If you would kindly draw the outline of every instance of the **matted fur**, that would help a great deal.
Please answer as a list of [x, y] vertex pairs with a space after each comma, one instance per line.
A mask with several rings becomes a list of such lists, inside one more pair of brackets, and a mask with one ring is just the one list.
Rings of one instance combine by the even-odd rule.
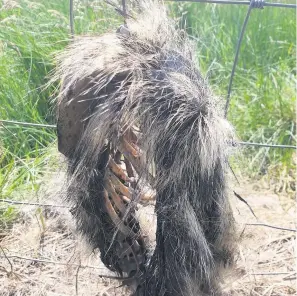
[[[140, 11], [134, 19], [127, 19], [129, 34], [108, 33], [101, 36], [77, 38], [58, 58], [58, 66], [54, 79], [63, 81], [58, 103], [59, 150], [69, 158], [69, 179], [68, 198], [75, 206], [73, 212], [77, 220], [78, 229], [87, 236], [93, 247], [100, 249], [103, 262], [110, 268], [121, 273], [113, 247], [115, 229], [103, 210], [102, 187], [108, 155], [119, 145], [119, 140], [124, 131], [136, 124], [142, 133], [138, 143], [142, 149], [144, 161], [147, 165], [139, 176], [143, 182], [149, 182], [150, 166], [154, 163], [155, 177], [152, 186], [156, 193], [156, 208], [157, 220], [156, 247], [152, 256], [144, 262], [137, 294], [141, 295], [176, 296], [219, 295], [219, 267], [232, 261], [233, 247], [233, 219], [226, 193], [227, 140], [232, 136], [232, 129], [222, 115], [218, 100], [211, 92], [208, 85], [195, 66], [193, 49], [185, 33], [176, 27], [175, 23], [167, 17], [164, 6], [153, 1], [142, 1]], [[77, 113], [75, 133], [66, 139], [64, 135], [71, 128], [63, 120], [67, 107], [74, 101], [81, 103], [85, 112]], [[138, 223], [134, 221], [134, 225], [139, 228]]]

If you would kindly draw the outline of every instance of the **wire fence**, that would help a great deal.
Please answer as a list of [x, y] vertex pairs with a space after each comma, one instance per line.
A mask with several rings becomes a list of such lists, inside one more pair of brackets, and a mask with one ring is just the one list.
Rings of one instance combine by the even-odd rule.
[[[296, 9], [296, 4], [278, 3], [266, 2], [263, 0], [239, 1], [217, 0], [169, 0], [167, 1], [184, 2], [194, 2], [209, 3], [227, 5], [245, 5], [249, 7], [241, 29], [236, 48], [234, 60], [232, 68], [226, 97], [225, 112], [225, 117], [227, 117], [231, 99], [232, 87], [238, 61], [241, 46], [246, 28], [253, 9], [263, 9], [266, 7]], [[4, 256], [0, 256], [0, 258], [5, 258], [9, 263], [11, 267], [11, 273], [13, 270], [13, 265], [10, 259], [19, 259], [25, 261], [35, 262], [58, 265], [71, 265], [78, 268], [77, 273], [77, 277], [79, 268], [84, 268], [97, 269], [103, 272], [100, 276], [110, 278], [116, 279], [116, 275], [106, 274], [105, 270], [95, 266], [82, 265], [76, 264], [71, 264], [68, 262], [62, 262], [16, 255], [6, 255], [3, 249], [1, 249]], [[45, 208], [64, 208], [68, 209], [71, 207], [64, 205], [40, 203], [38, 202], [18, 201], [11, 199], [0, 199], [0, 203], [21, 206], [31, 206]], [[27, 128], [56, 129], [56, 125], [27, 122], [23, 122], [12, 120], [0, 120], [0, 124], [7, 126], [15, 125]], [[235, 145], [244, 146], [265, 147], [283, 149], [296, 149], [296, 146], [292, 145], [286, 145], [266, 143], [258, 143], [241, 141], [241, 142], [232, 143]], [[261, 222], [256, 223], [246, 223], [245, 226], [257, 226], [266, 227], [277, 230], [297, 233], [297, 229], [281, 227]], [[74, 36], [74, 13], [73, 0], [69, 0], [69, 18], [70, 34], [73, 39]], [[122, 15], [127, 16], [125, 0], [122, 0]], [[277, 275], [281, 274], [288, 275], [292, 274], [284, 271], [283, 273], [266, 273], [269, 275]], [[264, 275], [264, 273], [259, 274], [255, 273], [251, 275]], [[117, 8], [115, 9], [118, 11], [121, 9]]]
[[[232, 86], [236, 68], [238, 62], [239, 54], [243, 38], [251, 13], [253, 9], [264, 9], [264, 7], [274, 7], [281, 8], [296, 9], [296, 4], [282, 3], [278, 3], [266, 2], [263, 0], [237, 1], [227, 0], [168, 0], [166, 1], [181, 2], [186, 2], [209, 3], [217, 4], [240, 5], [248, 5], [249, 7], [239, 36], [238, 41], [236, 48], [235, 56], [231, 72], [226, 99], [225, 110], [225, 117], [227, 117], [231, 99]], [[246, 146], [263, 147], [283, 149], [296, 149], [296, 145], [285, 145], [270, 143], [260, 143], [240, 141], [236, 143], [232, 143], [233, 145]], [[0, 123], [3, 125], [14, 125], [23, 126], [29, 128], [31, 127], [56, 129], [56, 125], [35, 123], [27, 122], [23, 122], [12, 120], [4, 120], [0, 119]], [[69, 0], [69, 18], [70, 34], [73, 39], [74, 36], [74, 7], [73, 0]], [[107, 3], [112, 4], [116, 11], [125, 17], [127, 16], [126, 9], [126, 0], [121, 0], [122, 6], [122, 10], [116, 6], [116, 4], [106, 0]]]
[[[266, 2], [262, 0], [238, 1], [220, 0], [167, 0], [165, 1], [182, 2], [189, 2], [206, 3], [236, 5], [249, 5], [239, 36], [236, 48], [235, 56], [229, 81], [228, 89], [226, 97], [225, 112], [225, 117], [227, 117], [231, 99], [232, 85], [235, 74], [236, 67], [238, 62], [239, 54], [243, 38], [251, 13], [253, 9], [264, 9], [264, 7], [276, 7], [281, 8], [296, 9], [296, 4]], [[57, 125], [26, 122], [11, 120], [4, 120], [0, 119], [0, 123], [4, 126], [14, 125], [21, 126], [28, 128], [56, 129]], [[240, 141], [231, 143], [234, 146], [248, 146], [261, 147], [285, 149], [296, 149], [296, 145], [285, 145], [269, 143], [260, 143]], [[2, 199], [1, 201], [7, 203], [18, 205], [33, 205], [47, 207], [68, 207], [61, 205], [45, 204], [15, 201], [7, 199]], [[124, 17], [124, 23], [126, 23], [125, 18], [128, 17], [126, 5], [126, 0], [121, 0], [122, 8], [118, 8], [116, 4], [109, 0], [104, 0], [109, 4], [119, 13]], [[74, 5], [73, 0], [69, 0], [69, 20], [70, 34], [73, 39], [74, 36]]]
[[266, 2], [263, 0], [240, 1], [224, 0], [169, 0], [167, 1], [184, 2], [193, 2], [202, 3], [221, 4], [227, 4], [244, 5], [248, 5], [253, 7], [251, 8], [258, 8], [262, 9], [265, 7], [272, 7], [287, 8], [291, 8], [296, 9], [296, 5], [294, 4], [282, 3], [278, 3]]
[[[243, 5], [249, 5], [247, 12], [242, 28], [240, 32], [236, 48], [235, 56], [230, 77], [226, 99], [225, 110], [225, 117], [227, 117], [231, 99], [232, 85], [239, 56], [239, 54], [243, 38], [251, 13], [253, 9], [264, 9], [264, 7], [272, 7], [281, 8], [296, 9], [296, 4], [266, 2], [262, 0], [238, 1], [220, 0], [167, 0], [165, 1], [182, 2], [213, 3], [214, 4]], [[0, 120], [0, 124], [6, 126], [12, 125], [23, 126], [27, 128], [56, 129], [57, 125], [17, 121], [13, 120]], [[292, 145], [285, 145], [266, 143], [260, 143], [239, 141], [231, 144], [234, 146], [249, 146], [262, 147], [286, 149], [296, 149], [296, 146]], [[69, 208], [68, 206], [51, 204], [45, 204], [33, 202], [19, 201], [8, 199], [0, 199], [0, 202], [8, 204], [19, 205], [27, 205], [40, 207], [65, 208]], [[74, 36], [74, 5], [73, 0], [69, 0], [69, 20], [70, 34], [73, 39]], [[124, 18], [128, 16], [125, 0], [121, 0], [122, 8], [117, 7], [117, 5], [109, 0], [106, 0], [107, 3], [112, 5]], [[259, 225], [296, 232], [296, 229], [289, 229], [281, 228], [263, 223], [249, 225]]]
[[[28, 122], [24, 122], [9, 120], [0, 120], [0, 124], [1, 123], [5, 125], [13, 125], [24, 126], [29, 128], [31, 127], [46, 128], [55, 129], [58, 127], [55, 125], [48, 124], [32, 123]], [[296, 146], [292, 145], [268, 144], [270, 143], [261, 143], [249, 142], [240, 141], [232, 143], [234, 147], [235, 146], [237, 145], [250, 146], [266, 147], [271, 148], [279, 148], [284, 149], [282, 148], [292, 149], [296, 149]]]
[[[0, 203], [15, 205], [24, 206], [31, 206], [45, 208], [60, 208], [71, 209], [71, 206], [56, 204], [50, 204], [34, 202], [22, 201], [18, 201], [10, 199], [0, 199]], [[291, 228], [283, 227], [272, 225], [268, 223], [261, 222], [257, 222], [255, 223], [246, 223], [243, 225], [250, 226], [261, 226], [275, 229], [285, 231], [293, 232], [297, 233], [297, 229]]]

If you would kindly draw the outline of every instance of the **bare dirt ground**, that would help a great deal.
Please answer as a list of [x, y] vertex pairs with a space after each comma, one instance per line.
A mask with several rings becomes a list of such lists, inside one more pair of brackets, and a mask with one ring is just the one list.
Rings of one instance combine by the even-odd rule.
[[[48, 296], [59, 295], [76, 295], [101, 296], [130, 295], [118, 280], [104, 277], [108, 275], [113, 276], [101, 263], [98, 254], [93, 253], [75, 232], [73, 222], [67, 208], [51, 207], [39, 209], [35, 206], [21, 205], [21, 217], [9, 233], [3, 233], [0, 237], [0, 295], [18, 296], [23, 295], [44, 295]], [[240, 237], [238, 256], [234, 273], [227, 276], [223, 285], [227, 295], [275, 296], [288, 295], [296, 295], [296, 233], [288, 230], [276, 229], [261, 225], [250, 225], [252, 224], [263, 223], [290, 229], [296, 229], [296, 221], [295, 202], [284, 195], [278, 196], [262, 184], [245, 182], [238, 186], [231, 187], [248, 202], [255, 212], [257, 220], [252, 214], [246, 205], [230, 194]], [[43, 198], [41, 202], [56, 205], [63, 205], [60, 191], [63, 174], [52, 180], [43, 192]], [[143, 224], [151, 225], [155, 218], [151, 208], [145, 207], [146, 216], [142, 216]]]

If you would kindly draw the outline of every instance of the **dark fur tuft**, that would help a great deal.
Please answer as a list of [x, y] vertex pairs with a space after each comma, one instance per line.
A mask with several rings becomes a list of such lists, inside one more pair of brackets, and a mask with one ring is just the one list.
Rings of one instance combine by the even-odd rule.
[[[187, 38], [166, 15], [164, 7], [154, 2], [145, 1], [140, 14], [133, 20], [128, 20], [129, 34], [106, 34], [99, 37], [85, 37], [76, 39], [59, 57], [56, 78], [63, 81], [58, 107], [59, 150], [69, 158], [69, 183], [68, 198], [75, 206], [73, 212], [77, 220], [78, 229], [88, 238], [93, 247], [100, 249], [102, 261], [111, 269], [121, 272], [121, 266], [117, 265], [118, 259], [110, 246], [117, 243], [114, 239], [115, 228], [105, 211], [103, 185], [108, 157], [118, 147], [120, 138], [124, 130], [136, 124], [141, 132], [138, 142], [143, 152], [143, 161], [147, 164], [139, 176], [143, 182], [150, 182], [156, 193], [156, 208], [157, 220], [156, 247], [152, 257], [145, 262], [138, 295], [178, 296], [219, 295], [219, 268], [232, 261], [233, 251], [233, 219], [226, 193], [227, 140], [232, 136], [232, 129], [222, 115], [219, 103], [195, 66], [192, 46]], [[73, 134], [69, 134], [69, 128], [64, 118], [74, 102], [81, 104], [79, 113], [73, 109], [77, 122]], [[131, 221], [130, 226], [139, 229], [138, 221]], [[151, 164], [154, 164], [154, 183], [151, 178]]]

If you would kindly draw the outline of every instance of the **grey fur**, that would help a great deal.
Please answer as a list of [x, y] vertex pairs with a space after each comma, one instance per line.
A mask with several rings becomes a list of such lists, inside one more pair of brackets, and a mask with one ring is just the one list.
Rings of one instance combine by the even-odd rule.
[[[129, 34], [110, 33], [97, 37], [79, 37], [59, 56], [57, 70], [54, 79], [63, 81], [58, 103], [59, 112], [58, 121], [60, 151], [69, 158], [69, 181], [68, 198], [75, 206], [74, 212], [79, 230], [86, 235], [94, 248], [100, 248], [102, 261], [110, 268], [120, 273], [124, 270], [118, 264], [113, 233], [115, 229], [104, 211], [102, 184], [106, 174], [106, 163], [110, 154], [117, 149], [120, 137], [127, 128], [137, 125], [141, 132], [139, 143], [144, 154], [143, 161], [147, 164], [140, 175], [143, 182], [151, 182], [150, 167], [154, 163], [155, 175], [152, 186], [156, 193], [156, 207], [157, 221], [156, 248], [152, 257], [147, 259], [145, 246], [141, 246], [146, 261], [142, 264], [137, 295], [174, 296], [220, 295], [219, 280], [220, 267], [233, 261], [233, 218], [226, 192], [227, 141], [232, 135], [232, 129], [227, 121], [223, 118], [218, 99], [213, 95], [194, 64], [194, 51], [188, 38], [167, 16], [163, 6], [153, 1], [143, 1], [142, 13], [127, 21]], [[63, 113], [74, 102], [84, 104], [85, 113], [80, 113], [77, 118], [80, 125], [72, 140], [63, 141], [64, 134], [69, 129], [63, 122]], [[135, 228], [135, 234], [141, 231], [137, 221], [133, 220], [130, 225]]]

